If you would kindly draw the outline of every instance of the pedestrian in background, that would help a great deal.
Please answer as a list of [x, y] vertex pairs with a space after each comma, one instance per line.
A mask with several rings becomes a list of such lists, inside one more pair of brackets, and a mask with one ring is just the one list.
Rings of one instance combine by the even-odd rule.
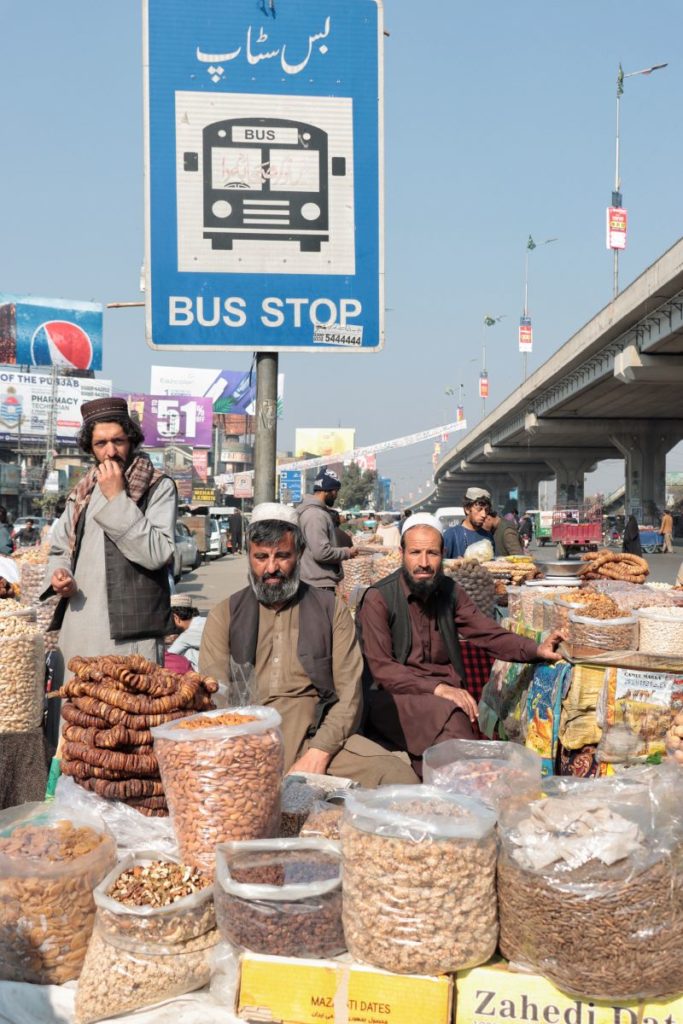
[[636, 555], [642, 558], [642, 547], [640, 537], [640, 531], [635, 516], [631, 515], [628, 520], [624, 532], [622, 546], [623, 552]]
[[314, 494], [306, 496], [297, 508], [300, 528], [305, 542], [305, 548], [301, 557], [301, 581], [317, 588], [334, 590], [343, 577], [341, 562], [355, 557], [360, 553], [357, 547], [342, 547], [337, 544], [335, 536], [335, 522], [333, 516], [333, 507], [338, 495], [341, 484], [337, 474], [325, 467], [314, 480]]
[[484, 524], [487, 517], [491, 512], [491, 495], [486, 489], [475, 487], [469, 487], [465, 494], [463, 505], [465, 513], [462, 523], [448, 528], [444, 535], [444, 557], [448, 559], [463, 557], [468, 546], [483, 540], [491, 540], [491, 534], [484, 529]]
[[233, 554], [241, 554], [242, 550], [242, 538], [243, 534], [242, 527], [242, 514], [237, 510], [229, 515], [229, 527]]
[[662, 516], [659, 532], [663, 535], [663, 552], [673, 554], [673, 517], [666, 509]]
[[8, 521], [6, 508], [0, 505], [0, 555], [11, 555], [13, 548], [11, 534], [11, 527]]

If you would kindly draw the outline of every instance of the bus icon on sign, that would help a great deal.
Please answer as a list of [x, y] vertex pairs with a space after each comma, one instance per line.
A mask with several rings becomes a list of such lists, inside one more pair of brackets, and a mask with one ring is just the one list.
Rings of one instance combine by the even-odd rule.
[[[244, 117], [218, 121], [205, 126], [202, 135], [203, 238], [211, 241], [212, 250], [231, 250], [235, 240], [266, 241], [280, 240], [297, 242], [301, 252], [320, 252], [322, 243], [330, 241], [329, 228], [330, 213], [329, 178], [346, 176], [346, 157], [329, 156], [328, 133], [306, 122], [264, 117]], [[183, 172], [190, 174], [199, 173], [199, 153], [183, 152]]]

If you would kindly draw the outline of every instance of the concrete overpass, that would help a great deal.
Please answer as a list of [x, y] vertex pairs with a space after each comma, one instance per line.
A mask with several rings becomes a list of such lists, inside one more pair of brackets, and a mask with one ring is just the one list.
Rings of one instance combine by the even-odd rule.
[[584, 474], [593, 470], [602, 459], [625, 459], [625, 507], [642, 514], [665, 505], [665, 464], [667, 452], [683, 439], [683, 238], [557, 350], [557, 352], [442, 458], [436, 469], [434, 490], [412, 508], [430, 511], [442, 505], [461, 505], [465, 489], [471, 484], [489, 486], [497, 505], [503, 505], [512, 486], [519, 490], [519, 507], [538, 507], [538, 485], [541, 480], [556, 479], [558, 503], [583, 500]]

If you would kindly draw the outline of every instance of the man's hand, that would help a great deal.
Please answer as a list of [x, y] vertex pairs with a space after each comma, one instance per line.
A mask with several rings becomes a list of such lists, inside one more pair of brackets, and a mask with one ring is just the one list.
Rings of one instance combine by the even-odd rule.
[[69, 598], [75, 594], [78, 588], [75, 579], [69, 571], [60, 567], [53, 574], [51, 578], [51, 585], [56, 594], [62, 597]]
[[437, 696], [450, 701], [466, 713], [473, 723], [478, 722], [478, 707], [477, 703], [469, 692], [465, 689], [442, 683], [436, 686], [434, 693]]
[[114, 460], [106, 459], [97, 468], [99, 488], [109, 502], [125, 490], [125, 480], [122, 467], [119, 463]]
[[546, 661], [555, 662], [561, 660], [561, 655], [557, 652], [557, 648], [566, 638], [566, 634], [562, 631], [558, 630], [550, 634], [538, 647], [537, 652], [539, 659]]
[[348, 558], [354, 558], [360, 554], [360, 550], [357, 546], [345, 549], [348, 551]]
[[289, 770], [288, 774], [293, 774], [299, 772], [305, 772], [317, 774], [326, 774], [327, 768], [331, 759], [331, 754], [311, 747], [304, 755], [295, 762]]

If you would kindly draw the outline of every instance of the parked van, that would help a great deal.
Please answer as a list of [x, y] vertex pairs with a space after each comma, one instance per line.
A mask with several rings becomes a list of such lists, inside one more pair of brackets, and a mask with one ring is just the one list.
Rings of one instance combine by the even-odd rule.
[[457, 525], [462, 522], [465, 516], [465, 512], [463, 507], [441, 507], [436, 510], [435, 514], [436, 518], [440, 520], [445, 529], [451, 526]]

